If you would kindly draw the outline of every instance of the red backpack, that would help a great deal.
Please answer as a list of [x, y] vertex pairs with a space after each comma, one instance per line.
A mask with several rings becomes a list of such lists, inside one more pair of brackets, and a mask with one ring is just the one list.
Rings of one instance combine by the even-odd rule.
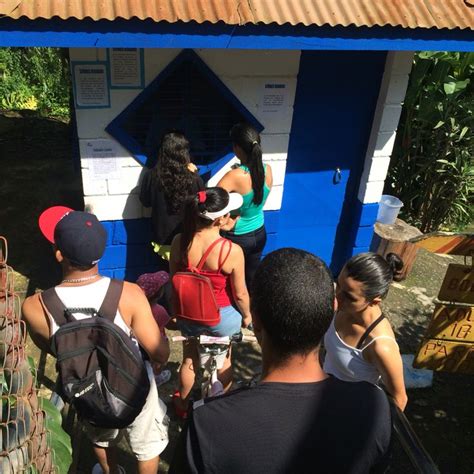
[[[209, 326], [213, 326], [219, 323], [221, 319], [211, 280], [206, 276], [200, 273], [210, 253], [219, 242], [224, 241], [222, 245], [219, 257], [219, 272], [231, 251], [232, 244], [228, 239], [220, 238], [215, 241], [209, 246], [196, 267], [193, 267], [188, 264], [188, 271], [176, 272], [172, 278], [173, 294], [173, 308], [175, 316], [189, 321], [198, 324]], [[225, 242], [229, 242], [228, 251], [224, 259], [222, 259], [222, 255]]]

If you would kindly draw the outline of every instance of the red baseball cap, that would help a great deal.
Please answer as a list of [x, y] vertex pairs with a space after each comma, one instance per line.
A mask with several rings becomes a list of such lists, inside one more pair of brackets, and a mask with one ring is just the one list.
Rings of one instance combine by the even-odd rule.
[[107, 237], [107, 231], [94, 214], [74, 210], [64, 206], [54, 206], [45, 210], [40, 216], [38, 221], [40, 229], [46, 239], [55, 244], [64, 256], [72, 262], [82, 266], [87, 266], [96, 264], [100, 259], [104, 253]]

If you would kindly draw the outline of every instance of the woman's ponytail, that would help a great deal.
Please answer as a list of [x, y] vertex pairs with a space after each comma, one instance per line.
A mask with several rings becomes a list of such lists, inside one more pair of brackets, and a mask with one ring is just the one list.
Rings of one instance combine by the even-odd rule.
[[188, 265], [188, 255], [189, 249], [197, 231], [213, 224], [214, 221], [201, 215], [206, 212], [215, 212], [220, 211], [226, 207], [229, 202], [229, 193], [222, 188], [216, 187], [202, 190], [195, 194], [188, 196], [184, 203], [183, 210], [183, 229], [181, 234], [180, 249], [180, 256], [179, 261], [181, 266], [185, 269]]
[[261, 204], [263, 200], [263, 192], [265, 181], [265, 175], [262, 151], [259, 133], [254, 128], [247, 124], [243, 123], [240, 123], [233, 126], [231, 130], [230, 135], [232, 142], [240, 147], [245, 152], [246, 160], [244, 164], [248, 167], [250, 174], [252, 183], [252, 187], [254, 194], [253, 199], [253, 203], [257, 205]]
[[253, 202], [257, 205], [261, 204], [263, 197], [263, 192], [265, 177], [264, 167], [262, 159], [262, 150], [259, 141], [253, 141], [252, 148], [250, 158], [247, 164], [251, 177], [252, 184], [252, 188], [254, 192]]
[[384, 298], [387, 294], [392, 281], [400, 281], [403, 267], [403, 262], [399, 256], [393, 253], [389, 253], [385, 258], [378, 254], [371, 252], [356, 254], [345, 265], [346, 275], [363, 284], [363, 291], [365, 296], [368, 301], [372, 301], [376, 297]]
[[404, 265], [404, 263], [400, 256], [394, 253], [388, 253], [385, 257], [385, 259], [388, 264], [393, 275], [393, 280], [396, 281], [400, 281], [403, 279], [402, 272]]
[[185, 201], [183, 207], [183, 230], [181, 235], [180, 248], [180, 257], [179, 261], [183, 268], [186, 268], [188, 264], [188, 251], [191, 243], [197, 230], [197, 226], [199, 213], [206, 209], [201, 209], [204, 205], [199, 203], [198, 195], [190, 195]]

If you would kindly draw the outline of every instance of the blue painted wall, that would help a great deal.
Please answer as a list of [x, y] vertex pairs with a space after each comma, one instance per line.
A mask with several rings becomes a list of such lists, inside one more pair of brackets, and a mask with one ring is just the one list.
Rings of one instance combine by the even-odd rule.
[[[296, 246], [313, 252], [322, 258], [337, 272], [346, 259], [351, 256], [355, 245], [361, 217], [361, 205], [356, 198], [386, 57], [386, 52], [302, 51], [290, 140], [283, 201], [277, 224], [273, 230], [266, 251], [285, 246]], [[337, 167], [341, 172], [341, 181], [337, 182]], [[370, 232], [374, 219], [365, 232]]]
[[[279, 247], [292, 246], [308, 250], [323, 258], [336, 273], [348, 258], [355, 252], [368, 250], [378, 205], [363, 205], [356, 198], [386, 57], [386, 52], [304, 51], [301, 56], [287, 164], [282, 210], [266, 212], [265, 220], [268, 236], [265, 254]], [[157, 259], [150, 246], [151, 235], [149, 219], [135, 219], [123, 221], [109, 221], [104, 223], [110, 233], [106, 252], [100, 264], [102, 273], [133, 281], [142, 273], [156, 270]], [[340, 168], [341, 178], [339, 183], [336, 169]]]
[[105, 253], [99, 263], [100, 272], [104, 275], [135, 282], [139, 275], [149, 272], [157, 271], [157, 257], [154, 253], [150, 244], [152, 237], [151, 230], [150, 219], [128, 219], [130, 220], [108, 221], [101, 221], [108, 233], [108, 238]]
[[[357, 193], [378, 94], [386, 57], [385, 52], [318, 52], [302, 51], [289, 148], [283, 201], [281, 211], [266, 212], [268, 240], [265, 253], [284, 246], [295, 246], [314, 252], [322, 258], [337, 272], [345, 261], [355, 252], [368, 250], [377, 211], [377, 205], [364, 206], [357, 200]], [[153, 270], [156, 259], [149, 245], [151, 237], [148, 219], [108, 222], [109, 240], [106, 253], [100, 265], [102, 271], [117, 277], [123, 277], [133, 281], [140, 273]], [[340, 168], [341, 178], [339, 183], [336, 169]]]

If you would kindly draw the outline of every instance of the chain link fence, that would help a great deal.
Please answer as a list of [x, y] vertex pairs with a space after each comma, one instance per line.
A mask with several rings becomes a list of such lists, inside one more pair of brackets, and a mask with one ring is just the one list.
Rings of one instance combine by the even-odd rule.
[[6, 239], [0, 236], [0, 373], [1, 416], [0, 421], [0, 473], [5, 474], [32, 473], [58, 473], [53, 464], [53, 453], [51, 449], [51, 432], [45, 428], [47, 415], [38, 399], [35, 381], [34, 364], [30, 364], [24, 350], [27, 334], [25, 324], [20, 315], [20, 297], [15, 293], [13, 269], [7, 264], [8, 248]]

